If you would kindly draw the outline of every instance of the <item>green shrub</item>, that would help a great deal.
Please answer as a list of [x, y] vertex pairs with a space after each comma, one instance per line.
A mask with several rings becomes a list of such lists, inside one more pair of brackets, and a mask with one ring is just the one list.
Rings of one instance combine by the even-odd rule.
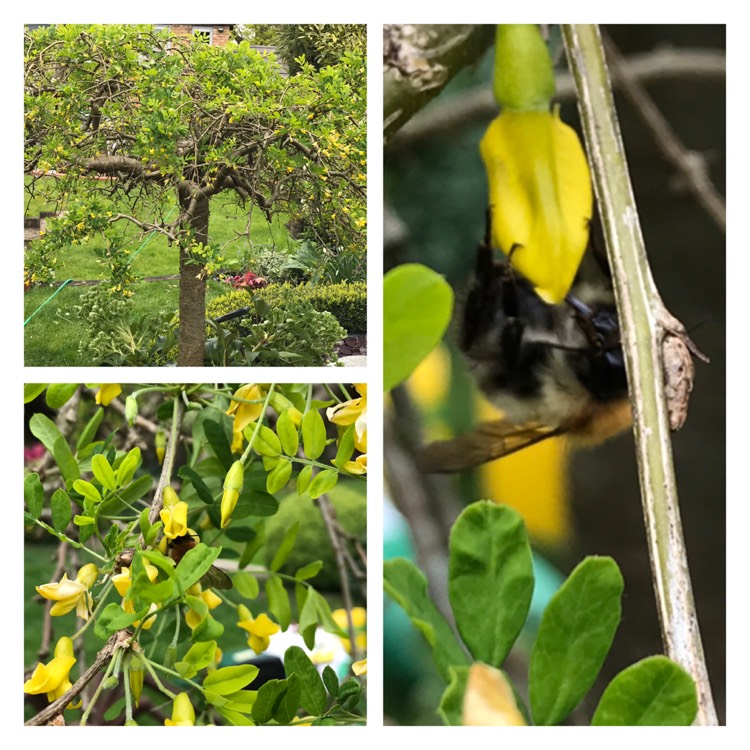
[[[366, 285], [363, 281], [351, 284], [312, 285], [294, 286], [289, 284], [271, 285], [256, 292], [257, 297], [266, 301], [269, 305], [285, 307], [292, 302], [304, 300], [310, 303], [319, 312], [329, 311], [349, 334], [367, 332], [367, 302]], [[242, 303], [235, 307], [242, 307]]]
[[[288, 528], [299, 520], [300, 527], [293, 549], [280, 571], [292, 575], [301, 567], [320, 558], [324, 563], [320, 571], [311, 581], [316, 588], [329, 591], [340, 589], [340, 579], [334, 551], [319, 508], [307, 497], [299, 497], [294, 493], [281, 501], [278, 512], [268, 520], [266, 529], [267, 553], [266, 564], [270, 564], [271, 559]], [[365, 483], [358, 480], [341, 480], [328, 495], [336, 515], [336, 520], [344, 530], [359, 540], [363, 548], [366, 544], [367, 511]]]
[[249, 306], [250, 310], [243, 317], [220, 324], [212, 324], [210, 337], [206, 349], [206, 354], [211, 364], [219, 366], [245, 366], [254, 365], [277, 366], [319, 366], [337, 362], [337, 356], [334, 352], [334, 345], [345, 336], [346, 332], [331, 313], [317, 311], [307, 300], [290, 298], [282, 305], [272, 305], [259, 298], [256, 291], [250, 298], [250, 305], [244, 305], [245, 298], [229, 295], [238, 295], [236, 290], [216, 298], [207, 312], [210, 318], [217, 309], [219, 315], [244, 306]]

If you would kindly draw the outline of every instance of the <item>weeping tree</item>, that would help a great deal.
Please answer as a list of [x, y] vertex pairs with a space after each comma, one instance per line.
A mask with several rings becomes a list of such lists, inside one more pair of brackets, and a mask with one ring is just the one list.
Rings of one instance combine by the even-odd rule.
[[221, 250], [209, 242], [210, 201], [220, 193], [229, 194], [248, 212], [248, 227], [255, 209], [270, 219], [279, 210], [305, 219], [310, 231], [324, 237], [333, 253], [343, 248], [364, 251], [366, 108], [364, 47], [344, 53], [336, 65], [316, 69], [305, 63], [296, 74], [287, 78], [273, 57], [265, 57], [243, 42], [215, 48], [198, 39], [175, 38], [150, 26], [94, 25], [84, 26], [60, 25], [25, 32], [25, 168], [27, 193], [59, 206], [41, 241], [47, 258], [58, 249], [84, 243], [97, 233], [105, 237], [116, 265], [123, 225], [135, 225], [141, 233], [157, 232], [179, 247], [180, 266], [179, 341], [178, 365], [199, 366], [204, 363], [206, 279]]

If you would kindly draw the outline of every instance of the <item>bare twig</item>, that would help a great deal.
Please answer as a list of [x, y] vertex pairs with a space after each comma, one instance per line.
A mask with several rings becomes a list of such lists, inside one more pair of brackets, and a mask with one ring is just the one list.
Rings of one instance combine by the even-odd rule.
[[619, 316], [632, 405], [643, 509], [662, 634], [667, 655], [691, 674], [697, 685], [699, 707], [696, 723], [715, 726], [717, 722], [699, 631], [681, 526], [666, 403], [662, 351], [666, 340], [675, 337], [694, 350], [681, 323], [666, 310], [657, 290], [648, 264], [598, 29], [596, 25], [562, 25], [569, 65], [577, 83], [581, 116], [591, 164], [599, 209], [604, 227]]
[[[176, 393], [174, 403], [173, 420], [169, 440], [167, 444], [161, 472], [154, 495], [149, 515], [149, 522], [152, 526], [157, 521], [162, 505], [162, 496], [164, 488], [170, 483], [176, 455], [178, 441], [184, 413], [184, 406], [180, 397]], [[143, 541], [141, 538], [141, 546]]]
[[356, 662], [359, 658], [359, 651], [356, 640], [356, 633], [352, 618], [353, 602], [349, 585], [346, 557], [341, 539], [337, 531], [337, 524], [333, 507], [327, 497], [323, 495], [316, 500], [333, 548], [341, 583], [342, 596], [346, 613], [352, 660]]
[[670, 124], [658, 108], [648, 92], [638, 79], [630, 75], [619, 51], [610, 38], [604, 37], [604, 44], [607, 60], [615, 77], [619, 80], [621, 90], [631, 103], [635, 112], [647, 126], [656, 144], [669, 162], [681, 173], [693, 195], [722, 231], [726, 232], [726, 208], [724, 200], [711, 181], [705, 157], [698, 152], [689, 150], [685, 147]]

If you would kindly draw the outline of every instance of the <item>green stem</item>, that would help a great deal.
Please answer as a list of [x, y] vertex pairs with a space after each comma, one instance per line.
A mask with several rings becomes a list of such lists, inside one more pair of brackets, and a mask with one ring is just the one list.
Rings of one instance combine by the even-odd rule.
[[670, 315], [663, 305], [649, 267], [613, 99], [599, 31], [597, 25], [562, 25], [569, 65], [576, 81], [582, 118], [613, 278], [632, 405], [642, 502], [662, 635], [667, 655], [691, 674], [697, 685], [699, 706], [696, 724], [715, 726], [718, 722], [712, 697], [695, 608], [680, 517], [664, 388], [662, 345], [667, 335], [686, 338], [683, 326]]
[[82, 635], [95, 620], [99, 610], [103, 607], [109, 593], [113, 585], [110, 578], [105, 584], [100, 594], [98, 603], [96, 607], [84, 624], [70, 639], [74, 641]]
[[270, 401], [270, 397], [274, 392], [276, 385], [272, 383], [264, 401], [261, 413], [256, 422], [255, 428], [246, 448], [240, 460], [244, 466], [245, 465], [252, 449], [256, 437], [259, 433], [260, 428], [263, 422], [264, 417]]

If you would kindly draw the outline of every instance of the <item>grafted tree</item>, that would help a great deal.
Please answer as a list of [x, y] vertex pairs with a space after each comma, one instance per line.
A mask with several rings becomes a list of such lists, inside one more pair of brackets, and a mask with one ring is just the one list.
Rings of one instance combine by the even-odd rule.
[[[41, 240], [53, 249], [83, 242], [99, 231], [113, 244], [115, 227], [131, 222], [143, 232], [157, 231], [180, 248], [180, 327], [178, 365], [202, 366], [204, 360], [206, 276], [218, 251], [208, 240], [211, 198], [229, 191], [251, 216], [254, 208], [269, 217], [281, 210], [303, 219], [311, 233], [324, 237], [333, 253], [344, 247], [364, 251], [366, 107], [364, 49], [345, 53], [338, 64], [317, 70], [307, 64], [294, 76], [286, 77], [273, 57], [265, 57], [243, 42], [215, 48], [197, 39], [173, 38], [148, 26], [49, 26], [25, 34], [25, 156], [26, 190], [58, 204], [61, 211]], [[177, 202], [177, 213], [166, 210], [170, 202]]]

